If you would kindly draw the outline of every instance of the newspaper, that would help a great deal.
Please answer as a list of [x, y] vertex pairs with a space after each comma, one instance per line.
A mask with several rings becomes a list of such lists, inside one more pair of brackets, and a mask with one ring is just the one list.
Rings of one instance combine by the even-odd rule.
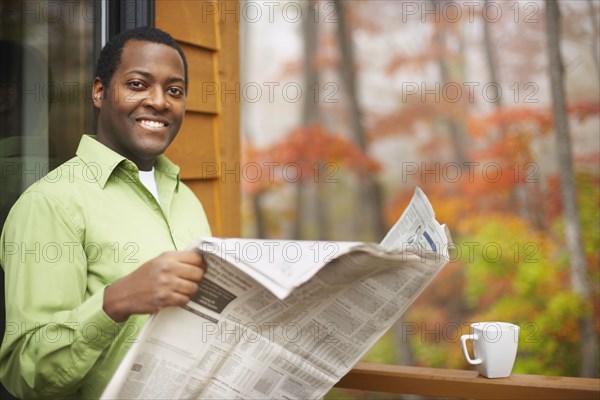
[[195, 296], [185, 307], [164, 309], [150, 318], [105, 390], [102, 399], [182, 398], [187, 399], [311, 399], [323, 397], [341, 377], [345, 375], [404, 312], [448, 261], [448, 248], [451, 242], [447, 228], [436, 221], [432, 207], [423, 192], [417, 188], [409, 206], [380, 245], [354, 242], [288, 241], [205, 238], [196, 243], [209, 267]]

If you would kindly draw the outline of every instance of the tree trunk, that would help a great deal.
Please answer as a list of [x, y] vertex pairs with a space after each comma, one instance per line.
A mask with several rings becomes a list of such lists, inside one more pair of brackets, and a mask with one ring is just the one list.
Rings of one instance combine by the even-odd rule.
[[295, 184], [296, 189], [295, 194], [295, 204], [296, 214], [293, 225], [292, 230], [292, 239], [297, 240], [302, 240], [304, 235], [304, 222], [305, 218], [304, 211], [304, 187], [305, 183], [301, 177]]
[[255, 217], [255, 233], [257, 238], [267, 238], [267, 234], [265, 224], [264, 222], [265, 220], [261, 205], [261, 201], [263, 192], [259, 192], [252, 196], [252, 205]]
[[[549, 62], [555, 135], [558, 159], [560, 186], [566, 241], [571, 267], [571, 279], [573, 290], [580, 295], [584, 302], [591, 304], [590, 286], [586, 268], [586, 262], [582, 242], [581, 228], [577, 203], [569, 127], [569, 123], [566, 111], [566, 94], [564, 86], [564, 70], [560, 50], [560, 11], [556, 0], [548, 0], [546, 4], [546, 16]], [[598, 372], [598, 352], [597, 337], [594, 327], [593, 314], [589, 313], [579, 320], [581, 357], [580, 372], [581, 377], [595, 377]]]
[[[348, 113], [350, 120], [350, 131], [353, 142], [358, 146], [363, 153], [367, 154], [367, 141], [362, 119], [362, 112], [358, 101], [354, 65], [354, 55], [350, 32], [346, 24], [345, 3], [341, 0], [334, 0], [338, 20], [337, 31], [340, 54], [339, 68], [343, 86], [347, 95]], [[371, 174], [365, 172], [360, 174], [359, 185], [359, 207], [363, 208], [371, 226], [376, 241], [382, 240], [386, 233], [387, 229], [383, 218], [382, 191], [375, 177]], [[364, 223], [358, 226], [365, 227]]]
[[[500, 79], [498, 69], [497, 55], [496, 50], [497, 46], [495, 42], [491, 31], [493, 24], [489, 20], [484, 19], [483, 23], [484, 43], [486, 58], [490, 81], [495, 84], [490, 87], [492, 90], [491, 98], [496, 99], [494, 103], [494, 108], [499, 117], [499, 129], [501, 137], [505, 137], [507, 132], [505, 120], [501, 113], [503, 108], [502, 96], [499, 90], [500, 86]], [[544, 217], [541, 209], [537, 204], [537, 199], [527, 193], [523, 187], [514, 182], [510, 192], [510, 199], [511, 207], [519, 212], [519, 215], [530, 220], [533, 225], [539, 229], [543, 229], [544, 223]], [[533, 187], [531, 192], [535, 193], [540, 189], [537, 187]], [[488, 7], [489, 0], [485, 0], [484, 7]], [[529, 184], [538, 186], [538, 182]]]
[[[347, 96], [349, 111], [352, 139], [363, 153], [367, 154], [367, 142], [362, 120], [362, 115], [358, 100], [356, 89], [356, 82], [354, 70], [354, 57], [350, 33], [346, 25], [345, 5], [343, 1], [338, 0], [334, 2], [338, 18], [338, 40], [341, 58], [339, 63], [342, 80]], [[387, 232], [387, 228], [383, 216], [383, 195], [382, 190], [378, 182], [372, 174], [362, 173], [359, 182], [359, 207], [364, 208], [369, 218], [376, 241], [381, 241]], [[402, 316], [392, 329], [392, 333], [396, 347], [396, 363], [408, 365], [413, 365], [413, 357], [408, 341], [403, 338], [402, 332], [404, 320]], [[416, 397], [410, 396], [405, 398], [415, 399]]]
[[327, 172], [322, 161], [314, 168], [317, 168], [316, 192], [316, 197], [315, 201], [317, 224], [318, 231], [317, 232], [317, 240], [329, 240], [333, 239], [331, 232], [331, 227], [329, 221], [328, 203], [327, 199], [328, 199], [326, 184], [323, 180], [324, 180]]
[[[316, 0], [309, 0], [305, 19], [303, 20], [305, 64], [305, 76], [306, 96], [304, 101], [303, 114], [304, 126], [323, 124], [319, 106], [321, 99], [317, 97], [320, 92], [320, 77], [319, 70], [315, 63], [315, 59], [318, 49], [318, 37], [319, 28], [317, 15], [315, 12], [318, 8]], [[316, 186], [313, 202], [315, 207], [315, 212], [317, 231], [317, 240], [327, 240], [332, 238], [330, 230], [327, 194], [325, 184], [323, 180], [325, 172], [323, 165], [325, 160], [321, 160], [318, 164], [313, 166], [315, 175], [313, 181]]]
[[[450, 134], [451, 141], [454, 147], [455, 159], [463, 169], [467, 167], [467, 157], [466, 152], [467, 144], [465, 140], [465, 129], [462, 122], [456, 118], [446, 117], [444, 120]], [[451, 74], [448, 62], [442, 52], [438, 60], [438, 64], [440, 72], [441, 84], [442, 88], [446, 84], [451, 82]], [[436, 45], [441, 49], [446, 49], [446, 37], [448, 33], [445, 29], [441, 29], [441, 25], [436, 28], [434, 38]], [[432, 0], [436, 10], [436, 13], [440, 13], [440, 2], [436, 0]], [[445, 24], [443, 20], [441, 24]]]
[[594, 5], [592, 0], [587, 0], [589, 15], [591, 22], [593, 31], [592, 38], [592, 51], [593, 61], [596, 68], [596, 72], [595, 76], [600, 83], [600, 50], [599, 37], [600, 35], [598, 23], [597, 14], [594, 9]]
[[314, 89], [313, 85], [319, 85], [319, 72], [315, 64], [315, 58], [318, 47], [318, 24], [315, 20], [314, 11], [316, 6], [314, 0], [311, 0], [306, 3], [307, 7], [304, 8], [302, 20], [304, 60], [304, 83], [305, 89], [303, 93], [305, 93], [303, 104], [302, 122], [304, 126], [310, 126], [320, 123], [319, 99], [316, 99], [311, 95], [320, 91]]
[[[502, 109], [502, 99], [498, 89], [500, 82], [498, 74], [496, 53], [495, 51], [496, 47], [491, 32], [491, 24], [488, 20], [484, 19], [483, 23], [484, 43], [486, 58], [489, 74], [489, 78], [494, 85], [490, 86], [493, 90], [492, 98], [496, 99], [494, 106], [496, 112], [500, 113]], [[506, 133], [505, 124], [502, 118], [500, 121], [500, 127], [501, 135], [504, 137]], [[485, 0], [485, 6], [487, 7], [489, 0]]]
[[[314, 0], [310, 0], [306, 5], [303, 11], [303, 16], [301, 22], [303, 35], [304, 65], [304, 94], [302, 116], [302, 125], [306, 128], [318, 124], [320, 117], [318, 103], [319, 100], [310, 95], [316, 91], [309, 89], [315, 85], [319, 85], [319, 80], [318, 71], [315, 65], [314, 61], [317, 48], [317, 39], [318, 25], [314, 17]], [[306, 186], [308, 182], [307, 177], [302, 177], [296, 184], [296, 196], [295, 200], [296, 216], [292, 230], [294, 239], [303, 239], [306, 221], [304, 198], [306, 190]], [[323, 206], [318, 199], [314, 199], [318, 214], [324, 212], [318, 208]]]

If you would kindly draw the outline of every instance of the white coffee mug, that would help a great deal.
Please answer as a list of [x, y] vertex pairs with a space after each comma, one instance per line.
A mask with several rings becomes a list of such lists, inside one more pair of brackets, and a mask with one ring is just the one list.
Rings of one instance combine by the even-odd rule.
[[[461, 345], [464, 356], [468, 363], [472, 365], [476, 365], [480, 374], [488, 378], [501, 378], [510, 376], [515, 361], [518, 346], [519, 326], [510, 323], [502, 322], [479, 322], [471, 324], [472, 334], [464, 335], [461, 336]], [[466, 344], [467, 340], [472, 340], [475, 359], [470, 358]]]

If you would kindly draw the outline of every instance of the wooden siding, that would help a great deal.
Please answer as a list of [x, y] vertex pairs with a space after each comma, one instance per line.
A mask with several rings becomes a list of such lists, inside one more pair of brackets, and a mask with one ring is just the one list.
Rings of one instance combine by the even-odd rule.
[[178, 136], [165, 154], [181, 167], [181, 178], [194, 192], [202, 202], [215, 236], [236, 237], [240, 236], [240, 181], [236, 174], [226, 173], [239, 165], [240, 155], [239, 125], [240, 121], [239, 101], [233, 96], [221, 96], [221, 88], [233, 88], [239, 81], [239, 31], [237, 13], [239, 2], [230, 0], [219, 1], [201, 0], [155, 0], [155, 26], [168, 32], [179, 42], [186, 55], [188, 63], [189, 89], [184, 123]]

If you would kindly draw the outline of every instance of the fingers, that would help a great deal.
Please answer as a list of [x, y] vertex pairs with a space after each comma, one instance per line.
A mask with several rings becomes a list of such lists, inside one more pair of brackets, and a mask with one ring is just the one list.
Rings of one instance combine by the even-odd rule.
[[161, 294], [156, 294], [152, 299], [152, 304], [151, 308], [144, 311], [148, 313], [153, 313], [157, 312], [166, 307], [181, 306], [185, 305], [190, 299], [190, 296], [176, 292], [172, 291], [173, 292], [165, 292]]
[[153, 313], [165, 307], [185, 305], [198, 289], [198, 283], [205, 274], [206, 267], [201, 254], [194, 250], [167, 252], [147, 262], [130, 274], [116, 281], [104, 291], [104, 310], [113, 320], [121, 322], [133, 314]]
[[190, 297], [194, 295], [198, 289], [198, 284], [195, 282], [188, 280], [183, 279], [179, 279], [176, 283], [176, 284], [173, 290], [178, 293], [183, 295], [189, 298]]
[[183, 251], [174, 252], [178, 261], [195, 266], [199, 267], [205, 270], [206, 266], [204, 260], [202, 256], [199, 251], [193, 250], [185, 250]]
[[162, 277], [160, 282], [153, 286], [153, 288], [148, 293], [152, 299], [151, 303], [158, 308], [162, 308], [170, 306], [185, 304], [194, 293], [198, 290], [198, 286], [196, 282], [188, 280], [176, 276]]
[[177, 306], [186, 304], [190, 297], [194, 295], [198, 289], [198, 282], [201, 280], [205, 273], [204, 263], [201, 254], [193, 250], [188, 251], [174, 252], [165, 253], [158, 257], [157, 271], [159, 276], [155, 293], [158, 298], [156, 305], [162, 308], [168, 306]]
[[206, 267], [201, 255], [193, 251], [190, 252], [196, 254], [183, 254], [174, 260], [167, 260], [162, 266], [162, 272], [170, 275], [171, 274], [175, 276], [186, 280], [195, 282], [196, 283], [200, 281], [206, 272]]

